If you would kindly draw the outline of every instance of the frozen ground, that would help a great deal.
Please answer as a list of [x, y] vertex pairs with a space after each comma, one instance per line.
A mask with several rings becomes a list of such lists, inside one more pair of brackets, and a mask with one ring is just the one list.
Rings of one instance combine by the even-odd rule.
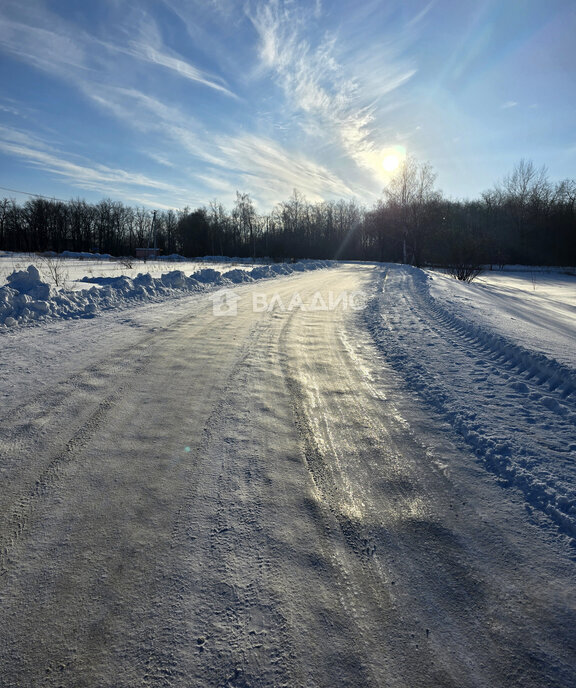
[[[342, 686], [406, 688], [570, 688], [576, 684], [576, 561], [575, 360], [562, 338], [574, 336], [570, 286], [555, 323], [548, 298], [532, 299], [524, 310], [516, 294], [487, 282], [465, 286], [405, 266], [341, 266], [233, 285], [236, 315], [217, 316], [210, 289], [174, 299], [169, 292], [80, 319], [51, 318], [0, 331], [1, 454], [0, 529], [0, 679], [1, 686], [197, 687]], [[549, 318], [549, 342], [539, 327], [538, 308]], [[525, 338], [517, 327], [518, 316], [527, 328]]]

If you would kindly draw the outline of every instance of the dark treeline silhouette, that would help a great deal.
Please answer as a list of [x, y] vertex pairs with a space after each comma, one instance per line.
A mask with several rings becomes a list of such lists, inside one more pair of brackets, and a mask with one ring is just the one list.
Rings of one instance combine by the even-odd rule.
[[94, 204], [78, 199], [65, 202], [35, 197], [21, 204], [6, 198], [0, 201], [0, 249], [29, 252], [88, 251], [123, 256], [134, 255], [136, 248], [157, 246], [166, 255], [176, 253], [189, 257], [209, 255], [268, 257], [278, 260], [296, 258], [329, 258], [388, 261], [445, 266], [517, 263], [525, 264], [576, 265], [576, 180], [567, 180], [554, 184], [549, 181], [545, 168], [537, 170], [531, 162], [523, 160], [500, 182], [473, 201], [457, 201], [444, 198], [434, 185], [436, 176], [429, 164], [407, 157], [374, 207], [367, 209], [352, 201], [309, 202], [298, 190], [267, 214], [259, 214], [249, 194], [237, 192], [233, 208], [228, 210], [216, 200], [204, 208], [154, 211], [131, 207], [109, 199]]

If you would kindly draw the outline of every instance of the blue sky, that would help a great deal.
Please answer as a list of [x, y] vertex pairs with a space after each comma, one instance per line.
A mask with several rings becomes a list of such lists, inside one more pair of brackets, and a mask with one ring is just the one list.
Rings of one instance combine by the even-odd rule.
[[[106, 196], [128, 204], [162, 208], [198, 207], [216, 199], [231, 207], [237, 190], [249, 193], [263, 212], [290, 196], [295, 187], [310, 200], [352, 198], [369, 206], [379, 198], [388, 178], [381, 161], [390, 150], [408, 153], [434, 166], [438, 187], [450, 198], [476, 198], [504, 176], [522, 157], [547, 167], [552, 181], [576, 177], [576, 1], [567, 0], [214, 0], [0, 0], [0, 186], [63, 199], [81, 197], [94, 202]], [[27, 198], [0, 189], [0, 196]]]

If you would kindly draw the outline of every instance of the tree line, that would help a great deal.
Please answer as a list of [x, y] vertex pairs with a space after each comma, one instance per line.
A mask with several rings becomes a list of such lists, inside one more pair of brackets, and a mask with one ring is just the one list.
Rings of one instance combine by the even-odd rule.
[[6, 197], [0, 203], [0, 249], [13, 251], [36, 252], [88, 251], [123, 256], [134, 255], [136, 248], [158, 247], [165, 256], [176, 253], [189, 257], [212, 255], [267, 257], [274, 259], [316, 258], [389, 261], [442, 266], [518, 263], [525, 264], [576, 265], [576, 180], [551, 183], [545, 168], [537, 169], [531, 161], [521, 160], [507, 176], [475, 200], [449, 200], [435, 186], [436, 174], [430, 165], [407, 156], [373, 208], [366, 208], [351, 200], [311, 202], [298, 190], [266, 214], [258, 213], [250, 194], [237, 192], [234, 206], [229, 210], [216, 200], [203, 208], [153, 211], [105, 199], [93, 205], [79, 198], [66, 202], [34, 197], [22, 204]]

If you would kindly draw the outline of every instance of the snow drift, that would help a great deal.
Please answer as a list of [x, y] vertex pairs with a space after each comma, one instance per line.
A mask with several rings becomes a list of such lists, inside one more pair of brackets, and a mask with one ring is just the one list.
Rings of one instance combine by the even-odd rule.
[[294, 273], [328, 267], [329, 261], [310, 260], [292, 264], [281, 264], [256, 267], [250, 270], [233, 269], [224, 273], [212, 268], [202, 269], [188, 276], [181, 270], [173, 270], [156, 279], [147, 273], [140, 273], [133, 279], [126, 276], [110, 277], [84, 277], [81, 281], [93, 286], [79, 291], [56, 290], [48, 283], [43, 281], [37, 268], [32, 264], [25, 270], [18, 270], [9, 275], [5, 286], [0, 287], [0, 328], [4, 329], [32, 322], [54, 318], [81, 318], [92, 317], [105, 310], [125, 306], [138, 301], [159, 300], [207, 290], [216, 287], [230, 287], [235, 284], [248, 283]]

